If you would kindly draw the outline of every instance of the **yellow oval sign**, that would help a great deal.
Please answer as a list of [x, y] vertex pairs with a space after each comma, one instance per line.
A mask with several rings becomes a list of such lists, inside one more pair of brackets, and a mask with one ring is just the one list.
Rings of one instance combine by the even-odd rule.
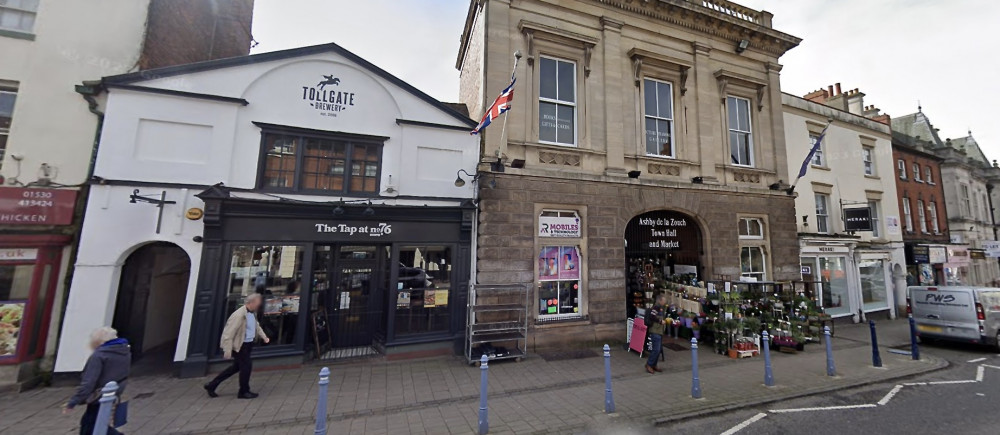
[[198, 208], [191, 208], [186, 211], [186, 218], [190, 220], [198, 220], [202, 218], [204, 213], [202, 209]]

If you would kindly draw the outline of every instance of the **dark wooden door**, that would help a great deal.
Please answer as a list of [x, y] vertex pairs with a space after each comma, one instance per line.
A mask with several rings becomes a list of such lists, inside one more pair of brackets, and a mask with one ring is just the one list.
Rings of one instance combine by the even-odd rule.
[[141, 358], [146, 325], [147, 307], [153, 276], [156, 257], [156, 245], [147, 245], [137, 250], [128, 257], [123, 267], [117, 297], [112, 327], [118, 331], [119, 337], [126, 338], [130, 342], [133, 361]]

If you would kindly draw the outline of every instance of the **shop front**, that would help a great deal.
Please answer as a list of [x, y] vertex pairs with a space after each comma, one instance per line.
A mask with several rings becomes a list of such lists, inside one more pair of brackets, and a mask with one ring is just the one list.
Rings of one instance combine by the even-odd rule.
[[634, 318], [637, 312], [653, 306], [655, 295], [667, 288], [667, 283], [697, 286], [698, 281], [705, 281], [702, 257], [703, 252], [701, 231], [695, 219], [683, 213], [671, 211], [651, 211], [635, 217], [628, 222], [625, 231], [625, 255], [627, 292], [625, 296], [628, 318]]
[[894, 257], [895, 251], [860, 246], [847, 241], [810, 242], [801, 247], [802, 280], [808, 283], [817, 283], [817, 300], [824, 313], [834, 318], [853, 316], [853, 320], [860, 321], [868, 314], [887, 311], [891, 317], [895, 315], [893, 309], [895, 305], [893, 266], [901, 261]]
[[259, 293], [265, 299], [259, 314], [262, 328], [272, 340], [255, 351], [255, 357], [283, 359], [291, 364], [314, 359], [332, 359], [382, 354], [395, 358], [455, 353], [463, 345], [466, 304], [470, 274], [473, 206], [431, 207], [293, 204], [265, 199], [262, 195], [231, 193], [223, 188], [212, 188], [198, 196], [206, 202], [204, 247], [196, 300], [204, 305], [196, 306], [188, 355], [181, 374], [195, 376], [204, 372], [207, 363], [223, 362], [216, 338], [229, 314], [250, 294]]
[[0, 387], [13, 384], [28, 385], [37, 381], [41, 361], [50, 350], [48, 339], [55, 301], [60, 298], [60, 279], [66, 271], [64, 260], [68, 254], [78, 191], [58, 189], [0, 187]]

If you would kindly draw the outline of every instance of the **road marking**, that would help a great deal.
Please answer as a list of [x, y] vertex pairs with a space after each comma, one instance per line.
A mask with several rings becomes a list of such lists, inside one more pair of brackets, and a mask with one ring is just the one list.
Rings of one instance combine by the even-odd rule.
[[984, 366], [981, 365], [977, 367], [977, 371], [976, 380], [978, 382], [982, 382], [984, 377], [985, 370]]
[[958, 380], [954, 381], [941, 381], [929, 382], [928, 385], [935, 385], [956, 384], [960, 384], [973, 383], [978, 382], [975, 380]]
[[967, 363], [977, 363], [983, 361], [984, 361], [988, 358], [983, 357], [983, 358], [972, 359], [972, 360], [967, 361]]
[[885, 405], [905, 386], [901, 385], [896, 385], [893, 389], [886, 394], [878, 403], [878, 405]]
[[985, 394], [983, 393], [976, 393], [977, 396], [985, 397]]
[[1000, 369], [1000, 366], [989, 365], [987, 364], [983, 364], [980, 366], [996, 369]]
[[860, 405], [848, 405], [824, 407], [801, 408], [791, 409], [769, 410], [772, 413], [785, 413], [808, 412], [813, 411], [836, 410], [858, 409], [865, 408], [874, 408], [878, 406], [874, 404], [864, 404]]
[[902, 385], [909, 386], [919, 386], [928, 385], [928, 383], [926, 382], [917, 382], [913, 383], [905, 383]]
[[767, 413], [759, 413], [724, 432], [720, 435], [732, 435], [767, 416]]

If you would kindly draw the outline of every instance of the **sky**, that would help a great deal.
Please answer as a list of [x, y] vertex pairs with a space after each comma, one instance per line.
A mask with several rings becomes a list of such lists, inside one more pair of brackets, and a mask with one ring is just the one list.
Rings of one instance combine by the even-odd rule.
[[[989, 159], [1000, 159], [1000, 134], [994, 117], [1000, 112], [988, 101], [1000, 95], [1000, 57], [995, 53], [1000, 44], [1000, 0], [737, 0], [742, 5], [774, 13], [774, 29], [802, 38], [802, 43], [782, 57], [782, 90], [798, 96], [840, 82], [844, 91], [857, 88], [866, 94], [865, 104], [877, 107], [894, 117], [916, 112], [918, 101], [944, 139], [965, 136], [969, 129]], [[255, 0], [253, 34], [259, 44], [252, 52], [256, 53], [334, 42], [442, 101], [455, 102], [458, 98], [458, 72], [454, 67], [469, 0]]]

